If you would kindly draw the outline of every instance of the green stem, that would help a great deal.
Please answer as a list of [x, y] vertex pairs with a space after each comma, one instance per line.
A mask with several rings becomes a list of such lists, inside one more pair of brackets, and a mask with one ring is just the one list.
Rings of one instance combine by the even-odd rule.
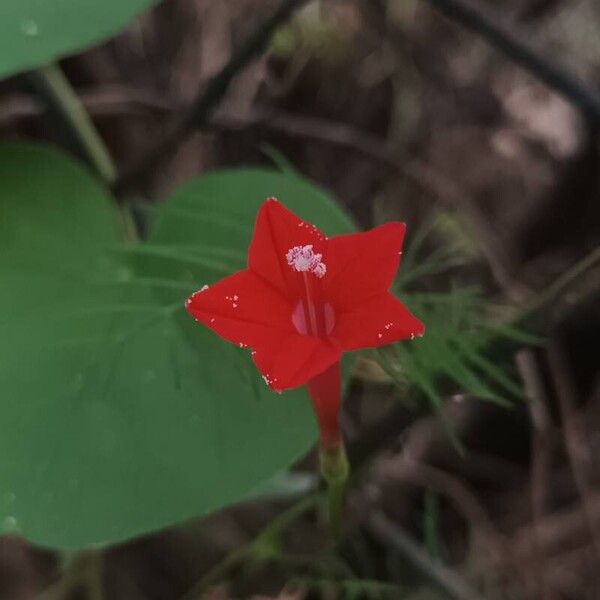
[[[112, 185], [117, 178], [117, 170], [114, 162], [105, 144], [86, 110], [69, 81], [58, 64], [52, 63], [37, 69], [31, 73], [34, 83], [41, 88], [46, 100], [60, 115], [76, 139], [88, 162], [107, 185]], [[119, 212], [120, 216], [120, 226], [123, 238], [129, 241], [134, 241], [138, 239], [138, 232], [130, 212], [125, 207], [121, 207]]]
[[235, 551], [234, 551], [227, 556], [196, 583], [191, 590], [189, 590], [180, 600], [195, 600], [201, 597], [204, 592], [210, 587], [218, 583], [224, 579], [229, 572], [240, 565], [252, 556], [250, 547], [245, 546]]
[[338, 539], [340, 535], [343, 519], [345, 491], [349, 473], [349, 466], [345, 450], [343, 443], [340, 443], [330, 447], [321, 447], [320, 452], [320, 466], [321, 474], [327, 485], [328, 507], [328, 514], [330, 527], [333, 537]]
[[68, 124], [85, 154], [88, 161], [106, 183], [112, 184], [116, 178], [117, 172], [115, 165], [102, 139], [82, 103], [67, 78], [58, 64], [52, 63], [37, 69], [34, 74], [40, 81], [54, 106], [61, 114], [64, 119]]
[[328, 484], [328, 504], [330, 528], [333, 535], [336, 539], [340, 537], [341, 528], [343, 520], [343, 513], [345, 493], [345, 482], [333, 482]]

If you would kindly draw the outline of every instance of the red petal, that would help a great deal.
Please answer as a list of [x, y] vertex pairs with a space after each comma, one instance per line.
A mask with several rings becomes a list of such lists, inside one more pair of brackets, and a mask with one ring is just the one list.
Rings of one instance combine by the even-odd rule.
[[261, 348], [257, 348], [253, 355], [254, 362], [268, 385], [273, 389], [279, 391], [297, 387], [303, 385], [315, 376], [323, 372], [340, 358], [340, 350], [331, 344], [316, 337], [295, 334], [281, 337], [277, 343], [272, 343]]
[[425, 329], [423, 323], [408, 311], [394, 296], [386, 292], [368, 300], [358, 307], [337, 315], [336, 325], [330, 336], [341, 345], [343, 351], [375, 347], [406, 339], [423, 335]]
[[253, 238], [248, 251], [248, 265], [251, 270], [272, 284], [283, 294], [292, 299], [299, 297], [300, 291], [298, 287], [300, 280], [297, 275], [287, 263], [286, 253], [296, 246], [312, 245], [315, 253], [320, 253], [324, 255], [327, 243], [324, 234], [312, 225], [300, 219], [275, 199], [268, 199], [262, 206], [257, 217]]
[[251, 347], [263, 346], [284, 335], [295, 332], [291, 318], [292, 310], [287, 300], [266, 282], [249, 270], [245, 270], [234, 274], [203, 290], [197, 292], [190, 297], [186, 305], [188, 312], [197, 320], [203, 323], [224, 338], [238, 344]]
[[333, 304], [337, 311], [342, 311], [351, 307], [360, 305], [364, 300], [388, 290], [398, 269], [405, 228], [403, 223], [393, 222], [382, 225], [367, 232], [334, 237], [329, 240], [326, 258], [327, 274], [322, 280], [324, 297]]

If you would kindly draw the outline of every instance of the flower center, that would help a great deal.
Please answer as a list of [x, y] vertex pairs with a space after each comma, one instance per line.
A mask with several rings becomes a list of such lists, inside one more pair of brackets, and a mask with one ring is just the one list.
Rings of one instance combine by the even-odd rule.
[[321, 261], [322, 254], [313, 252], [313, 245], [305, 245], [303, 246], [296, 246], [288, 250], [286, 257], [288, 264], [294, 270], [298, 272], [313, 272], [318, 278], [322, 278], [326, 273], [326, 265]]
[[296, 305], [292, 314], [292, 322], [298, 332], [303, 335], [310, 335], [318, 337], [324, 337], [330, 334], [334, 327], [335, 323], [335, 313], [333, 308], [329, 303], [321, 304], [310, 304], [304, 299], [300, 299]]
[[325, 264], [322, 260], [322, 254], [314, 252], [312, 244], [290, 248], [286, 254], [286, 259], [289, 266], [301, 276], [303, 293], [301, 298], [297, 303], [292, 314], [292, 321], [297, 331], [304, 335], [310, 335], [318, 337], [324, 337], [330, 334], [335, 324], [335, 314], [332, 306], [323, 301], [322, 297], [320, 280], [326, 275], [327, 269]]

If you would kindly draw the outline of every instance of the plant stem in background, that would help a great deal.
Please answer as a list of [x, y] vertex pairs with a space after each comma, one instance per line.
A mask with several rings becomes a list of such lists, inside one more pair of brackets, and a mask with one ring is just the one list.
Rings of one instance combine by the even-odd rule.
[[[542, 315], [545, 309], [552, 305], [577, 281], [581, 279], [584, 275], [600, 265], [600, 248], [596, 248], [576, 263], [559, 277], [554, 282], [544, 289], [527, 305], [518, 314], [514, 320], [514, 324], [518, 326], [537, 315]], [[597, 285], [598, 279], [591, 276]], [[544, 318], [548, 318], [548, 314], [544, 314]]]
[[47, 98], [61, 115], [70, 128], [88, 161], [104, 182], [111, 184], [116, 178], [117, 170], [110, 154], [86, 110], [59, 65], [52, 63], [37, 69], [31, 74], [40, 83]]
[[[117, 170], [112, 158], [102, 138], [96, 128], [85, 107], [62, 70], [58, 64], [52, 63], [37, 69], [31, 73], [31, 78], [40, 90], [48, 104], [58, 112], [74, 137], [88, 162], [105, 184], [111, 186], [117, 176]], [[131, 215], [127, 208], [121, 207], [119, 212], [121, 222], [120, 224], [123, 238], [128, 241], [135, 241], [138, 237], [138, 231]]]
[[231, 57], [227, 64], [210, 80], [204, 89], [200, 91], [192, 105], [177, 118], [171, 124], [160, 138], [151, 144], [147, 151], [119, 176], [114, 186], [117, 193], [124, 193], [144, 175], [150, 171], [173, 151], [181, 141], [206, 124], [211, 114], [226, 93], [233, 78], [250, 63], [262, 54], [267, 47], [275, 30], [290, 18], [294, 11], [303, 5], [307, 0], [284, 0], [275, 11], [270, 18], [260, 24], [257, 28]]
[[395, 549], [448, 597], [457, 600], [485, 600], [481, 596], [450, 569], [430, 559], [429, 555], [417, 544], [399, 527], [385, 516], [382, 512], [378, 511], [369, 520], [369, 529], [378, 537]]
[[91, 550], [72, 554], [68, 556], [64, 566], [62, 577], [55, 583], [36, 596], [36, 600], [65, 600], [74, 596], [77, 591], [81, 591], [88, 600], [104, 600], [105, 596], [103, 586], [104, 558], [101, 550]]
[[436, 562], [440, 560], [439, 527], [439, 498], [436, 492], [430, 489], [425, 489], [425, 499], [424, 530], [425, 544], [430, 557]]

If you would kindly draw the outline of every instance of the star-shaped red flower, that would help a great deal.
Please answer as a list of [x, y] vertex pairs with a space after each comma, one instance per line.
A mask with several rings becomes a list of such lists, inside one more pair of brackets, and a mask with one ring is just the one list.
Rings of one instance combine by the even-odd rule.
[[192, 295], [187, 302], [187, 309], [192, 316], [229, 341], [252, 349], [253, 360], [268, 385], [274, 390], [281, 391], [309, 383], [338, 363], [342, 352], [365, 348], [371, 348], [422, 335], [425, 327], [388, 290], [398, 269], [405, 228], [403, 223], [388, 223], [366, 232], [328, 238], [314, 226], [300, 219], [274, 198], [269, 198], [261, 207], [248, 253], [248, 267]]

